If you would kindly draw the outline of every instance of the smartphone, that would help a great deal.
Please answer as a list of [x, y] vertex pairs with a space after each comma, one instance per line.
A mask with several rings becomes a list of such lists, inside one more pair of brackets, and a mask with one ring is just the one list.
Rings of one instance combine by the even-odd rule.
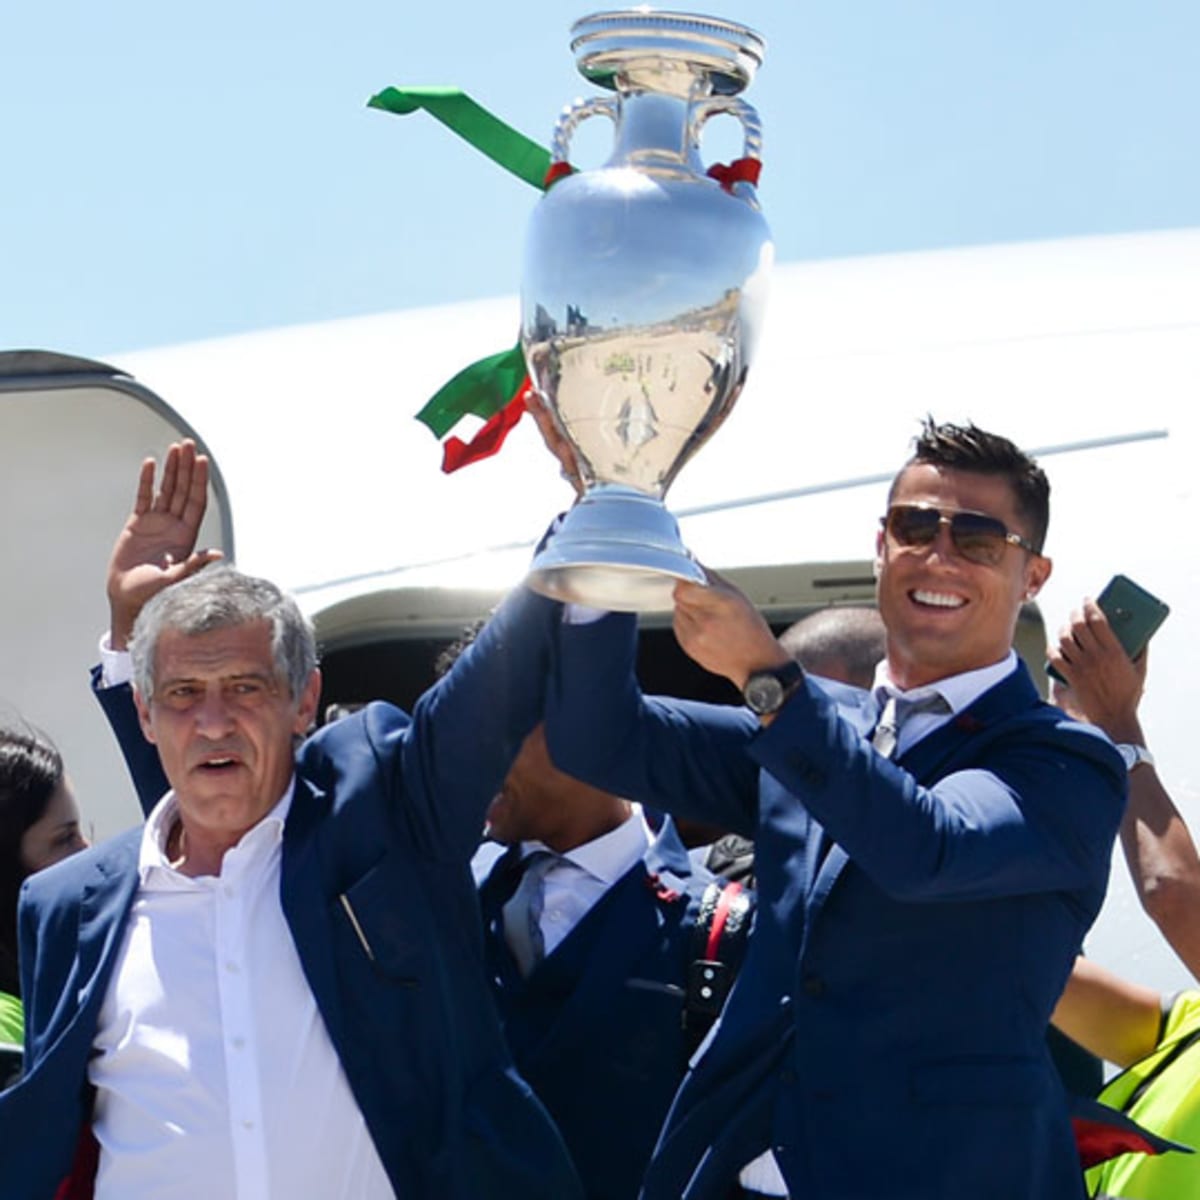
[[[1118, 574], [1111, 579], [1097, 598], [1097, 605], [1105, 615], [1116, 637], [1131, 659], [1137, 658], [1146, 647], [1151, 637], [1165, 620], [1170, 611], [1167, 605], [1126, 576]], [[1053, 678], [1065, 683], [1060, 674], [1047, 664], [1046, 671]]]

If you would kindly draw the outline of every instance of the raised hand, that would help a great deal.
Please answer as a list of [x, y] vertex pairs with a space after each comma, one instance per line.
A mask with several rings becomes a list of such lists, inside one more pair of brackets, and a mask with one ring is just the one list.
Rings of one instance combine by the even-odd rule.
[[1106, 617], [1094, 600], [1087, 599], [1061, 631], [1058, 646], [1050, 649], [1047, 659], [1067, 681], [1067, 688], [1056, 687], [1055, 701], [1069, 712], [1102, 728], [1116, 741], [1141, 743], [1142, 739], [1137, 712], [1145, 684], [1147, 661], [1146, 651], [1135, 661], [1131, 661], [1115, 635]]
[[766, 621], [745, 595], [715, 572], [709, 570], [707, 585], [681, 582], [675, 586], [674, 632], [682, 649], [703, 668], [731, 680], [740, 690], [751, 673], [786, 663], [790, 656], [775, 637]]
[[579, 459], [573, 447], [563, 434], [550, 411], [541, 401], [535, 390], [531, 387], [525, 393], [524, 398], [526, 407], [538, 428], [544, 442], [551, 453], [559, 462], [562, 476], [573, 487], [577, 499], [583, 495], [585, 481]]
[[134, 507], [114, 545], [107, 569], [107, 592], [110, 608], [110, 643], [113, 649], [125, 649], [140, 608], [155, 594], [222, 556], [221, 550], [195, 550], [207, 503], [208, 457], [197, 452], [195, 442], [189, 438], [168, 447], [157, 491], [155, 487], [156, 460], [146, 458], [140, 469]]

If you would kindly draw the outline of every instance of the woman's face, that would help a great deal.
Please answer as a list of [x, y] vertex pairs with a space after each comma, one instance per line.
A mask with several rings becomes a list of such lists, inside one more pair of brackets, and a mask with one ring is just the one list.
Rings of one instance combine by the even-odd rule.
[[42, 817], [25, 831], [20, 844], [21, 865], [30, 873], [43, 869], [84, 849], [90, 844], [80, 829], [80, 813], [69, 781], [65, 777], [51, 796]]

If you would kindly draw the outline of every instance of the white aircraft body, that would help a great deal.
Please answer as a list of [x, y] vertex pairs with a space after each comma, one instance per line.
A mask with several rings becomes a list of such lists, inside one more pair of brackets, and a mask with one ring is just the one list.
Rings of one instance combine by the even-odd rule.
[[[1172, 605], [1172, 614], [1153, 641], [1143, 720], [1165, 784], [1194, 829], [1200, 830], [1200, 766], [1191, 743], [1193, 703], [1200, 702], [1200, 496], [1196, 487], [1200, 449], [1200, 229], [777, 266], [761, 348], [734, 414], [682, 473], [667, 499], [695, 556], [744, 585], [773, 622], [785, 623], [822, 604], [871, 601], [873, 542], [887, 487], [924, 415], [976, 422], [1037, 453], [1052, 480], [1051, 579], [1018, 644], [1033, 668], [1073, 608], [1121, 571]], [[444, 477], [437, 444], [413, 414], [462, 365], [515, 342], [519, 307], [514, 297], [290, 328], [119, 356], [115, 372], [76, 360], [0, 358], [0, 479], [4, 500], [5, 619], [0, 637], [0, 716], [19, 713], [57, 738], [97, 834], [109, 834], [137, 819], [136, 804], [101, 715], [87, 693], [86, 671], [106, 622], [103, 563], [130, 503], [138, 462], [184, 431], [196, 434], [217, 464], [205, 542], [235, 553], [239, 566], [290, 587], [315, 621], [335, 699], [370, 699], [395, 674], [403, 701], [428, 683], [435, 651], [522, 577], [534, 540], [571, 497], [527, 420], [497, 457]], [[1139, 908], [1118, 855], [1109, 900], [1087, 946], [1093, 957], [1158, 988], [1182, 987], [1187, 977]]]

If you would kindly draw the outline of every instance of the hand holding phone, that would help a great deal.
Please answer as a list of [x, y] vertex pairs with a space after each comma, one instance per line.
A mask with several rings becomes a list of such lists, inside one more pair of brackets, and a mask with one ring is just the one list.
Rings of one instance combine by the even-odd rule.
[[[1145, 649], [1150, 639], [1165, 620], [1170, 611], [1168, 606], [1125, 575], [1119, 574], [1114, 576], [1104, 588], [1096, 602], [1106, 618], [1115, 636], [1130, 659], [1137, 659]], [[1047, 663], [1047, 674], [1058, 681], [1066, 683], [1062, 675]]]

